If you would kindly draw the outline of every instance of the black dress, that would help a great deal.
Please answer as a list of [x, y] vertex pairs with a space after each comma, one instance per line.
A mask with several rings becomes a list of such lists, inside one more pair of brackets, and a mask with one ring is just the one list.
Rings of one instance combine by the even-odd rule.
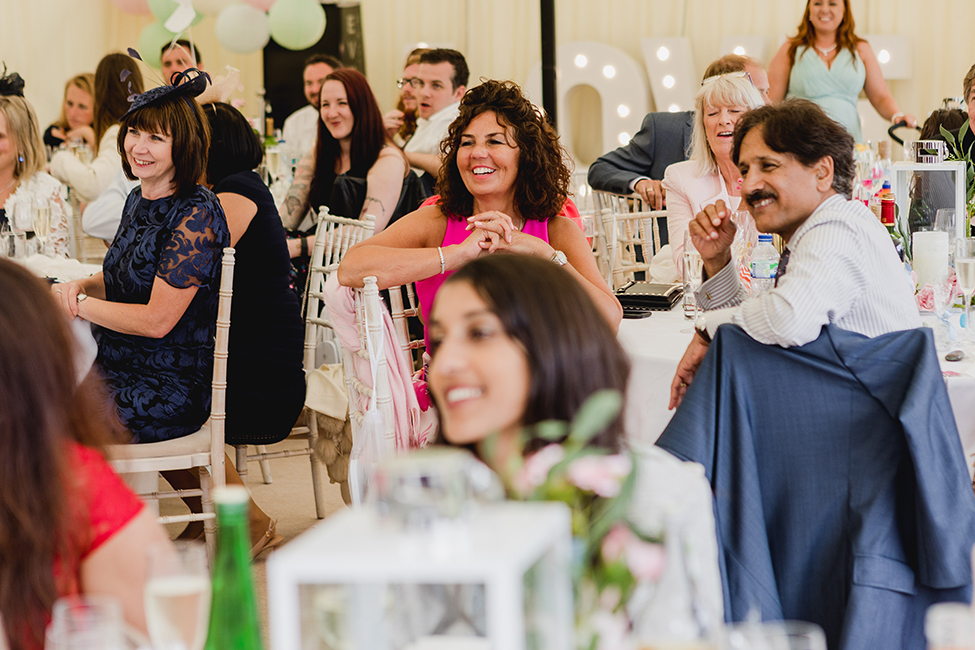
[[215, 328], [222, 254], [230, 239], [224, 212], [213, 194], [203, 186], [197, 186], [186, 199], [173, 196], [152, 200], [143, 199], [140, 187], [135, 188], [127, 199], [118, 232], [104, 260], [103, 273], [107, 300], [118, 303], [147, 304], [156, 277], [177, 288], [199, 287], [196, 294], [178, 322], [168, 334], [158, 339], [122, 333], [103, 328], [98, 333], [98, 364], [110, 385], [120, 418], [134, 435], [133, 442], [151, 442], [181, 437], [194, 432], [207, 420], [210, 410]]
[[303, 328], [297, 296], [289, 287], [290, 262], [283, 227], [271, 194], [256, 173], [248, 171], [228, 176], [214, 187], [215, 194], [234, 193], [257, 204], [257, 213], [235, 246], [236, 258], [230, 334], [228, 373], [226, 440], [228, 444], [271, 444], [288, 436], [302, 409], [305, 395], [305, 378], [302, 365], [303, 343]]

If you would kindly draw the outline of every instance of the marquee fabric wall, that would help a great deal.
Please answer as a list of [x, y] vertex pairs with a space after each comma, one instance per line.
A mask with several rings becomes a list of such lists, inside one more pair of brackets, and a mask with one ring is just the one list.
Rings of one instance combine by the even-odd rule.
[[[418, 41], [455, 47], [467, 54], [474, 82], [480, 77], [510, 78], [523, 83], [540, 58], [538, 6], [534, 0], [496, 0], [490, 4], [470, 0], [361, 0], [368, 75], [382, 107], [392, 107], [405, 53]], [[722, 36], [762, 34], [770, 41], [766, 61], [787, 33], [793, 33], [804, 6], [804, 0], [751, 0], [746, 3], [712, 0], [559, 0], [556, 4], [558, 42], [586, 40], [610, 44], [642, 62], [640, 37], [687, 35], [691, 40], [697, 74], [718, 55]], [[0, 58], [28, 80], [28, 94], [45, 125], [57, 116], [64, 80], [80, 71], [93, 70], [103, 53], [133, 45], [150, 17], [124, 15], [108, 0], [0, 0]], [[907, 33], [913, 38], [914, 78], [889, 84], [903, 109], [924, 117], [943, 97], [961, 95], [961, 79], [975, 59], [972, 31], [975, 24], [975, 4], [969, 0], [852, 0], [858, 33]], [[192, 31], [209, 70], [221, 71], [227, 63], [241, 70], [248, 115], [258, 114], [256, 91], [261, 85], [261, 54], [234, 55], [220, 48], [214, 34], [214, 17], [208, 16]]]

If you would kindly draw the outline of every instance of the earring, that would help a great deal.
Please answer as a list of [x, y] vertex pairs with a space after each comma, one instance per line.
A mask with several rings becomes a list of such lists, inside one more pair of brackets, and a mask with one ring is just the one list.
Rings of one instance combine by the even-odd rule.
[[22, 154], [18, 154], [18, 161], [22, 164], [25, 160]]

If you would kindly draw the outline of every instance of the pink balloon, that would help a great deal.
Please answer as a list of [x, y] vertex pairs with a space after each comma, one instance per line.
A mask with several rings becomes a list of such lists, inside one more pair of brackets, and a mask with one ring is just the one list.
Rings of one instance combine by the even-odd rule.
[[247, 4], [261, 10], [266, 12], [270, 10], [271, 6], [277, 1], [275, 0], [245, 0]]
[[148, 4], [148, 0], [112, 0], [113, 4], [122, 12], [135, 15], [146, 15], [150, 13]]

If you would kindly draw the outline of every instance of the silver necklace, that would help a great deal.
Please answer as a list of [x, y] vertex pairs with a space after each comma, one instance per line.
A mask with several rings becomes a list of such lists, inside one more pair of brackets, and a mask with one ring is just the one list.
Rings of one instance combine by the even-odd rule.
[[814, 45], [814, 48], [819, 52], [825, 57], [829, 55], [833, 51], [837, 48], [837, 44], [835, 42], [832, 47], [824, 49]]
[[16, 176], [8, 185], [1, 190], [0, 191], [0, 196], [4, 193], [17, 181]]

